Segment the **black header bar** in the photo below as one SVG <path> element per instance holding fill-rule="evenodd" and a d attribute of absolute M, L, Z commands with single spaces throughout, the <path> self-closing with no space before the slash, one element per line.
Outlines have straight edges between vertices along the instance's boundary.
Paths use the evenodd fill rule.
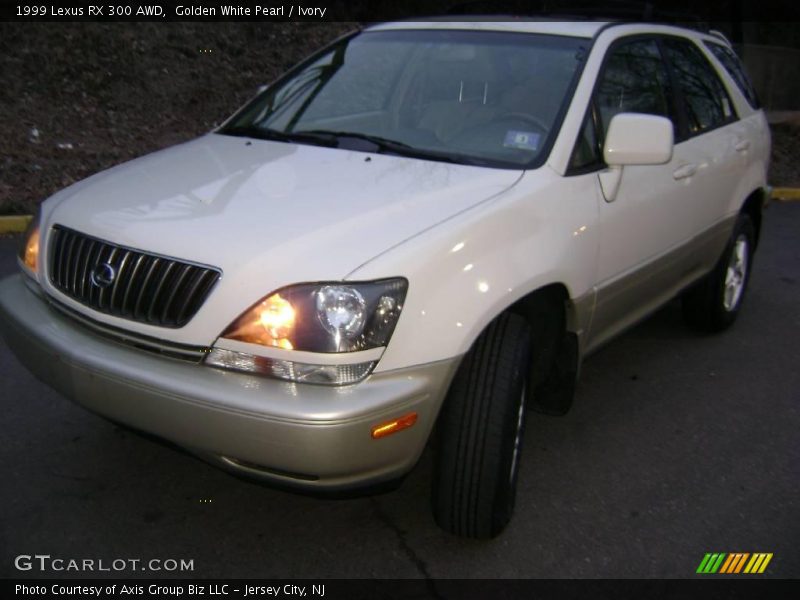
<path fill-rule="evenodd" d="M 800 4 L 794 0 L 707 0 L 701 3 L 694 0 L 607 0 L 601 3 L 584 0 L 407 0 L 285 0 L 155 0 L 151 2 L 137 0 L 46 0 L 6 0 L 0 4 L 0 20 L 13 22 L 126 21 L 160 22 L 165 21 L 235 21 L 280 22 L 301 21 L 316 22 L 351 21 L 370 22 L 438 16 L 463 16 L 507 18 L 546 18 L 562 20 L 596 19 L 671 22 L 693 22 L 744 21 L 749 22 L 800 21 Z"/>

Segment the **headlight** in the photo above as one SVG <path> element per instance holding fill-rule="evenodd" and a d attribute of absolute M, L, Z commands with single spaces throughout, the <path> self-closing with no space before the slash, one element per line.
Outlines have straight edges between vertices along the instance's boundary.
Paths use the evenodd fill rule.
<path fill-rule="evenodd" d="M 332 335 L 338 348 L 344 340 L 350 340 L 360 335 L 363 331 L 366 318 L 366 303 L 363 296 L 357 289 L 343 286 L 325 286 L 315 293 L 317 316 L 325 329 Z"/>
<path fill-rule="evenodd" d="M 407 282 L 404 278 L 362 283 L 326 283 L 297 285 L 282 289 L 266 297 L 237 318 L 219 337 L 225 339 L 283 349 L 317 353 L 347 353 L 365 351 L 386 346 L 399 319 L 407 289 Z M 265 357 L 216 347 L 212 349 L 206 359 L 206 364 L 223 368 L 265 374 L 290 381 L 338 385 L 354 383 L 365 378 L 376 364 L 374 354 L 367 362 L 348 362 L 341 364 L 312 364 Z"/>
<path fill-rule="evenodd" d="M 407 287 L 405 278 L 363 283 L 339 283 L 305 284 L 285 288 L 267 297 L 246 311 L 223 332 L 221 337 L 261 345 L 293 350 L 322 353 L 335 353 L 361 351 L 386 345 L 399 318 Z"/>
<path fill-rule="evenodd" d="M 36 274 L 38 267 L 39 245 L 39 216 L 38 212 L 29 225 L 23 237 L 23 242 L 19 254 L 20 263 L 33 274 Z"/>

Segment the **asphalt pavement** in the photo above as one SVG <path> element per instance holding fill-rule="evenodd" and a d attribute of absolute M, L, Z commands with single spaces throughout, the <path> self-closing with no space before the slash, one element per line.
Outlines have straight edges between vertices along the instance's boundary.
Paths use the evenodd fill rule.
<path fill-rule="evenodd" d="M 515 517 L 507 531 L 492 542 L 455 539 L 436 528 L 428 508 L 432 458 L 428 452 L 399 490 L 379 497 L 331 501 L 295 495 L 237 479 L 196 459 L 123 430 L 79 408 L 28 375 L 0 340 L 0 504 L 0 577 L 81 576 L 73 572 L 20 572 L 13 566 L 16 556 L 42 554 L 68 559 L 192 559 L 195 570 L 183 573 L 121 571 L 115 575 L 288 578 L 520 578 L 561 577 L 692 578 L 706 552 L 767 552 L 775 554 L 764 575 L 749 577 L 800 578 L 800 315 L 800 203 L 770 206 L 745 306 L 734 328 L 718 336 L 697 335 L 682 324 L 679 304 L 674 302 L 585 361 L 573 411 L 563 418 L 529 414 Z M 14 272 L 17 239 L 0 239 L 0 275 Z M 94 572 L 82 576 L 114 575 Z"/>

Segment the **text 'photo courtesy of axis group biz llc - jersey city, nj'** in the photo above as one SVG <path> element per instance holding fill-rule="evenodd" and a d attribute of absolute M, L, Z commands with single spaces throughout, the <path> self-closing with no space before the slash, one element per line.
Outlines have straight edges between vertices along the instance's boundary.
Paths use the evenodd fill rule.
<path fill-rule="evenodd" d="M 305 584 L 301 585 L 277 583 L 270 585 L 230 584 L 179 584 L 175 583 L 155 584 L 113 583 L 105 585 L 88 585 L 58 583 L 54 584 L 36 585 L 15 584 L 15 596 L 45 596 L 110 597 L 147 596 L 156 597 L 210 596 L 224 596 L 235 595 L 243 598 L 257 596 L 277 597 L 281 596 L 294 597 L 324 597 L 326 592 L 326 584 Z"/>

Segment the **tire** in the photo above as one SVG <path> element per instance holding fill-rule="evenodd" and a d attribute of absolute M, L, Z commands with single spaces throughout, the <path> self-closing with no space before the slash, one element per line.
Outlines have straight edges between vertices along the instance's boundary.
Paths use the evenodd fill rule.
<path fill-rule="evenodd" d="M 695 329 L 707 332 L 716 332 L 724 330 L 734 322 L 741 308 L 750 276 L 753 255 L 755 250 L 755 231 L 752 221 L 748 215 L 740 214 L 734 227 L 733 232 L 722 256 L 713 271 L 694 286 L 683 296 L 682 304 L 684 317 L 687 323 Z"/>
<path fill-rule="evenodd" d="M 487 327 L 464 358 L 455 376 L 440 416 L 438 448 L 433 486 L 433 511 L 436 522 L 443 529 L 456 535 L 474 538 L 491 538 L 499 534 L 510 520 L 513 512 L 524 426 L 525 400 L 531 352 L 531 328 L 521 316 L 507 313 L 500 316 Z"/>

